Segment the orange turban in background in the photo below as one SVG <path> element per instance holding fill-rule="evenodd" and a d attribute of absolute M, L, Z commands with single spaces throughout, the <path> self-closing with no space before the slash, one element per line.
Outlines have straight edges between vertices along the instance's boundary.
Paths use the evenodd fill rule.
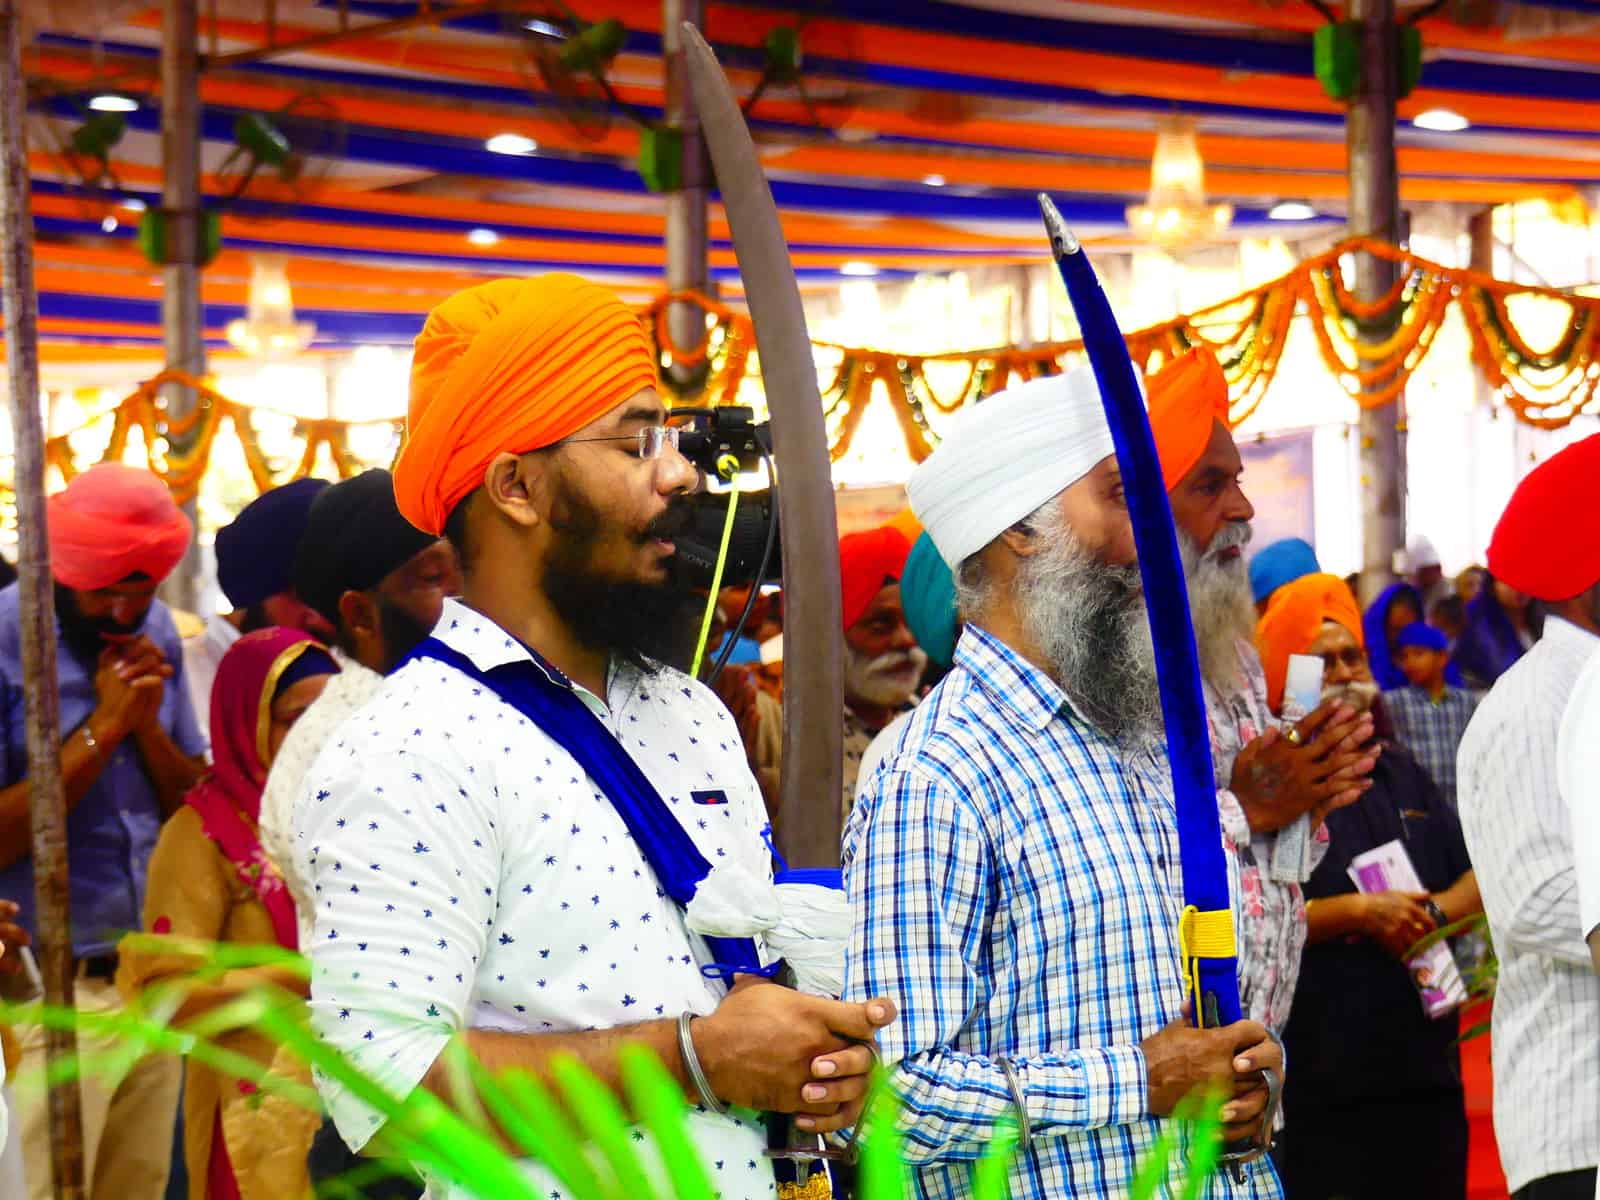
<path fill-rule="evenodd" d="M 914 545 L 924 531 L 911 508 L 909 504 L 886 523 L 888 527 L 897 530 L 906 538 L 908 545 Z"/>
<path fill-rule="evenodd" d="M 912 545 L 900 530 L 889 524 L 878 528 L 846 535 L 840 541 L 843 629 L 848 630 L 862 618 L 878 593 L 887 585 L 899 582 Z"/>
<path fill-rule="evenodd" d="M 500 452 L 523 453 L 557 443 L 657 381 L 656 360 L 648 335 L 638 316 L 611 291 L 571 274 L 551 274 L 532 278 L 499 280 L 461 291 L 433 309 L 414 343 L 406 443 L 393 468 L 395 495 L 401 514 L 423 532 L 440 535 L 453 508 L 481 484 L 488 465 Z"/>
<path fill-rule="evenodd" d="M 53 578 L 68 588 L 87 591 L 110 587 L 138 572 L 159 583 L 178 565 L 190 545 L 192 523 L 175 503 L 166 484 L 149 470 L 113 463 L 101 463 L 76 476 L 65 489 L 47 499 L 48 538 Z"/>
<path fill-rule="evenodd" d="M 1170 493 L 1202 457 L 1217 421 L 1229 424 L 1229 395 L 1225 376 L 1212 350 L 1198 345 L 1166 365 L 1146 382 L 1149 417 L 1166 489 Z"/>
<path fill-rule="evenodd" d="M 1262 658 L 1268 690 L 1269 707 L 1276 713 L 1280 709 L 1286 681 L 1288 660 L 1291 655 L 1304 653 L 1317 638 L 1325 621 L 1331 620 L 1346 628 L 1364 649 L 1362 613 L 1348 586 L 1338 576 L 1318 573 L 1304 576 L 1279 588 L 1273 595 L 1256 629 L 1256 644 Z"/>

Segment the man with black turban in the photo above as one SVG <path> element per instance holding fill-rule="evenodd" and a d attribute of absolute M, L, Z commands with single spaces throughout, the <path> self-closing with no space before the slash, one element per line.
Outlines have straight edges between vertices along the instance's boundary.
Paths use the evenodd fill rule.
<path fill-rule="evenodd" d="M 229 647 L 243 634 L 271 626 L 303 629 L 322 641 L 332 636 L 332 627 L 296 595 L 291 582 L 291 570 L 312 503 L 329 484 L 324 480 L 306 477 L 264 492 L 239 512 L 234 521 L 216 532 L 214 545 L 218 584 L 230 607 L 230 612 L 208 616 L 204 632 L 183 641 L 183 656 L 190 700 L 202 722 L 210 710 L 210 696 L 218 665 Z"/>
<path fill-rule="evenodd" d="M 382 679 L 406 653 L 433 631 L 446 597 L 460 595 L 461 577 L 457 556 L 447 540 L 419 531 L 399 514 L 389 471 L 374 469 L 326 488 L 311 506 L 293 566 L 292 584 L 299 597 L 335 630 L 332 641 L 341 671 L 291 730 L 273 763 L 263 797 L 259 827 L 263 846 L 285 876 L 299 912 L 304 940 L 310 919 L 309 890 L 295 874 L 289 848 L 293 835 L 293 803 L 305 772 L 335 729 L 366 703 Z"/>

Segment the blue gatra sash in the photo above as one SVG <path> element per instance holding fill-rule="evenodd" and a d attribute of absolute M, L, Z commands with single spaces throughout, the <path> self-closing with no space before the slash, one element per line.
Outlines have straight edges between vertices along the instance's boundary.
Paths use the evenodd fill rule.
<path fill-rule="evenodd" d="M 1170 507 L 1141 390 L 1125 342 L 1091 264 L 1047 196 L 1039 196 L 1056 261 L 1079 323 L 1113 438 L 1134 535 L 1154 647 L 1178 827 L 1184 907 L 1179 926 L 1179 944 L 1196 1026 L 1228 1025 L 1242 1018 L 1236 975 L 1235 940 L 1208 727 L 1185 578 Z"/>
<path fill-rule="evenodd" d="M 650 781 L 610 731 L 585 704 L 562 674 L 530 649 L 531 660 L 520 660 L 483 671 L 466 656 L 430 636 L 403 658 L 400 665 L 413 660 L 433 660 L 449 666 L 484 685 L 567 751 L 611 802 L 668 896 L 685 909 L 712 868 Z M 701 970 L 731 983 L 733 973 L 772 975 L 781 964 L 763 967 L 753 939 L 703 936 L 715 960 Z"/>

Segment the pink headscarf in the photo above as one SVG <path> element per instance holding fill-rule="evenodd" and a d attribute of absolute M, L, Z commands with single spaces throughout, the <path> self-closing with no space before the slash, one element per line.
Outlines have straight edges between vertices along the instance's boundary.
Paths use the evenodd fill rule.
<path fill-rule="evenodd" d="M 211 697 L 210 727 L 213 758 L 213 769 L 191 790 L 185 800 L 199 813 L 204 831 L 234 865 L 240 880 L 252 888 L 268 911 L 277 940 L 286 949 L 297 949 L 297 930 L 292 900 L 275 865 L 264 855 L 257 831 L 262 794 L 268 774 L 267 747 L 275 689 L 286 671 L 308 650 L 327 651 L 302 630 L 274 627 L 243 636 L 230 647 L 220 662 Z"/>

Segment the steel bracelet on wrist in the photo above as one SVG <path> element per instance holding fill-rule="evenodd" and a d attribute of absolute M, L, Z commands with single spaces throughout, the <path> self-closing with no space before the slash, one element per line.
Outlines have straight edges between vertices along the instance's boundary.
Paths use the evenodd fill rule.
<path fill-rule="evenodd" d="M 707 1110 L 720 1115 L 728 1113 L 728 1107 L 716 1097 L 704 1072 L 694 1047 L 690 1029 L 691 1021 L 699 1014 L 685 1010 L 678 1019 L 677 1030 L 680 1053 L 685 1069 L 698 1094 L 701 1103 Z"/>

